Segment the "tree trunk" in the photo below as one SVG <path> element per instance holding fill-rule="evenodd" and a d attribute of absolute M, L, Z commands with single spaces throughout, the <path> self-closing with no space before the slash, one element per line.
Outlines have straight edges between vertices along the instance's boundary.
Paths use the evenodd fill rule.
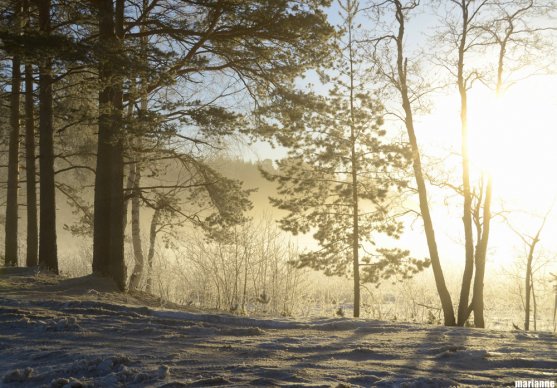
<path fill-rule="evenodd" d="M 247 290 L 248 276 L 249 256 L 248 249 L 246 246 L 244 249 L 244 270 L 243 289 L 242 294 L 241 313 L 246 316 L 246 310 Z M 246 244 L 248 244 L 247 239 L 245 243 Z"/>
<path fill-rule="evenodd" d="M 39 81 L 39 127 L 40 193 L 40 218 L 39 263 L 42 268 L 58 274 L 57 242 L 56 229 L 56 213 L 55 190 L 53 131 L 53 127 L 52 70 L 52 59 L 47 57 L 42 62 L 39 67 L 40 76 Z M 41 33 L 50 34 L 51 26 L 51 0 L 39 1 L 39 26 Z"/>
<path fill-rule="evenodd" d="M 130 289 L 139 289 L 144 270 L 145 264 L 145 259 L 142 248 L 140 224 L 140 190 L 141 170 L 140 165 L 138 160 L 142 142 L 140 135 L 134 139 L 132 144 L 138 147 L 131 150 L 134 160 L 130 168 L 130 175 L 133 170 L 133 177 L 131 177 L 132 189 L 132 241 L 135 263 L 132 275 L 130 279 Z M 141 88 L 140 92 L 141 96 L 140 111 L 139 110 L 140 117 L 146 113 L 148 107 L 145 86 L 147 82 L 146 76 L 142 73 L 141 82 Z M 141 55 L 144 67 L 148 65 L 148 61 L 146 51 L 146 37 L 141 37 Z M 130 88 L 132 92 L 136 92 L 136 78 L 133 74 Z M 129 118 L 131 119 L 133 115 L 133 100 L 131 97 L 129 101 Z M 147 0 L 144 0 L 142 6 L 144 13 L 148 6 Z M 143 32 L 146 28 L 142 25 L 139 29 Z M 146 12 L 145 17 L 148 17 Z"/>
<path fill-rule="evenodd" d="M 468 11 L 468 7 L 463 2 L 461 7 L 462 13 L 462 30 L 458 52 L 458 61 L 457 80 L 461 103 L 461 109 L 460 113 L 461 123 L 461 142 L 462 164 L 462 178 L 464 202 L 463 207 L 463 218 L 465 241 L 465 263 L 458 310 L 457 324 L 462 327 L 468 318 L 467 314 L 469 303 L 471 285 L 474 268 L 474 247 L 472 221 L 472 196 L 470 184 L 469 132 L 468 130 L 467 103 L 467 87 L 464 75 L 464 64 L 465 50 L 467 42 L 468 24 L 469 20 Z"/>
<path fill-rule="evenodd" d="M 125 290 L 127 277 L 124 258 L 123 219 L 124 215 L 123 176 L 122 109 L 123 105 L 122 78 L 122 70 L 114 70 L 114 62 L 121 53 L 121 41 L 123 37 L 123 20 L 124 4 L 123 0 L 116 0 L 116 11 L 111 0 L 103 0 L 98 2 L 99 12 L 99 38 L 105 55 L 100 64 L 100 77 L 102 88 L 99 94 L 99 126 L 97 164 L 95 186 L 95 207 L 93 255 L 93 271 L 103 276 L 110 276 L 117 284 L 121 290 Z"/>
<path fill-rule="evenodd" d="M 396 19 L 399 24 L 398 34 L 396 39 L 397 47 L 397 68 L 399 80 L 399 88 L 402 99 L 402 104 L 405 114 L 405 124 L 407 131 L 411 148 L 412 154 L 413 169 L 418 191 L 421 215 L 424 222 L 424 227 L 438 294 L 439 296 L 444 316 L 444 324 L 447 326 L 455 326 L 455 321 L 454 310 L 451 298 L 446 285 L 440 261 L 433 224 L 429 208 L 427 193 L 422 167 L 420 153 L 415 133 L 411 104 L 408 92 L 406 60 L 403 53 L 403 46 L 405 26 L 403 7 L 400 1 L 396 0 Z"/>
<path fill-rule="evenodd" d="M 94 206 L 93 272 L 102 276 L 110 276 L 108 265 L 110 252 L 110 204 L 111 200 L 110 193 L 110 174 L 111 154 L 110 149 L 112 98 L 111 72 L 109 51 L 115 39 L 114 32 L 114 12 L 111 0 L 98 1 L 99 21 L 99 42 L 105 56 L 100 59 L 99 72 L 101 87 L 99 94 L 99 117 L 98 144 L 95 183 Z"/>
<path fill-rule="evenodd" d="M 93 249 L 93 273 L 103 276 L 110 276 L 108 265 L 109 261 L 110 215 L 110 173 L 111 155 L 110 148 L 111 122 L 110 118 L 112 94 L 110 66 L 108 53 L 110 42 L 113 38 L 113 9 L 111 0 L 104 0 L 98 3 L 99 11 L 99 36 L 100 44 L 107 58 L 102 58 L 99 71 L 101 87 L 99 94 L 98 144 L 96 166 L 94 202 L 94 226 Z"/>
<path fill-rule="evenodd" d="M 141 175 L 141 171 L 137 162 L 133 164 L 133 188 L 131 201 L 132 237 L 132 242 L 134 254 L 135 264 L 130 280 L 130 289 L 139 289 L 144 268 L 144 257 L 142 248 L 140 224 L 140 193 L 139 191 Z"/>
<path fill-rule="evenodd" d="M 533 273 L 532 271 L 530 274 L 531 287 L 533 310 L 533 317 L 534 331 L 537 331 L 537 301 L 535 291 Z"/>
<path fill-rule="evenodd" d="M 360 300 L 361 296 L 360 291 L 359 245 L 360 239 L 359 225 L 358 178 L 358 167 L 356 149 L 356 145 L 357 139 L 354 124 L 355 120 L 354 115 L 354 71 L 353 67 L 354 63 L 353 57 L 352 38 L 352 15 L 351 10 L 348 15 L 348 40 L 350 75 L 350 122 L 350 139 L 352 191 L 352 214 L 353 216 L 352 225 L 353 234 L 352 239 L 353 275 L 353 286 L 354 290 L 353 303 L 353 317 L 360 317 Z M 347 5 L 350 7 L 350 3 Z"/>
<path fill-rule="evenodd" d="M 525 309 L 524 330 L 528 332 L 530 325 L 530 314 L 531 284 L 532 268 L 532 264 L 534 252 L 535 247 L 538 241 L 538 236 L 536 236 L 530 245 L 529 253 L 528 253 L 526 269 L 525 284 Z"/>
<path fill-rule="evenodd" d="M 554 334 L 557 329 L 557 279 L 556 282 L 554 286 L 553 285 L 553 290 L 555 293 L 555 300 L 553 303 L 553 333 L 554 331 Z"/>
<path fill-rule="evenodd" d="M 33 91 L 33 69 L 31 64 L 25 65 L 25 124 L 26 132 L 25 136 L 26 172 L 27 210 L 27 243 L 26 266 L 33 267 L 38 265 L 38 238 L 37 215 L 36 181 L 35 142 L 34 106 Z"/>
<path fill-rule="evenodd" d="M 124 193 L 123 122 L 123 71 L 118 71 L 115 78 L 116 80 L 113 97 L 111 152 L 112 152 L 111 163 L 111 210 L 110 267 L 110 271 L 113 278 L 121 290 L 126 290 L 127 272 L 125 264 L 123 226 L 124 208 Z M 117 49 L 121 54 L 124 35 L 124 0 L 116 0 L 115 15 L 115 29 Z"/>
<path fill-rule="evenodd" d="M 146 291 L 150 293 L 152 292 L 152 281 L 153 265 L 153 261 L 155 250 L 155 246 L 157 231 L 160 215 L 160 209 L 155 209 L 151 222 L 150 229 L 150 242 L 147 260 L 148 268 L 147 278 L 146 283 Z"/>
<path fill-rule="evenodd" d="M 474 314 L 474 326 L 480 328 L 485 328 L 484 311 L 484 293 L 483 295 L 485 274 L 486 256 L 490 230 L 491 212 L 491 205 L 493 180 L 489 175 L 486 190 L 486 195 L 483 206 L 483 225 L 481 237 L 475 259 L 476 269 L 474 281 L 472 305 Z"/>
<path fill-rule="evenodd" d="M 15 55 L 12 61 L 12 76 L 10 102 L 10 127 L 9 140 L 8 163 L 8 177 L 5 228 L 5 266 L 18 266 L 18 202 L 19 180 L 19 146 L 20 124 L 20 107 L 21 77 L 20 62 L 19 57 Z M 16 12 L 21 11 L 17 8 Z"/>
<path fill-rule="evenodd" d="M 133 185 L 135 177 L 134 176 L 134 165 L 130 164 L 128 175 L 126 181 L 126 188 L 125 190 L 126 194 L 124 199 L 123 212 L 123 234 L 125 237 L 127 226 L 127 220 L 128 210 L 131 194 L 133 190 Z"/>

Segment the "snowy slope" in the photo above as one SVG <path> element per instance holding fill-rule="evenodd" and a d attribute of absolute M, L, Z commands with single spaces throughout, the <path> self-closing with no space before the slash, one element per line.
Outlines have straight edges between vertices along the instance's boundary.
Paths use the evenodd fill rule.
<path fill-rule="evenodd" d="M 557 336 L 546 333 L 505 332 L 336 318 L 313 319 L 305 321 L 282 319 L 260 319 L 189 311 L 167 310 L 139 305 L 150 301 L 115 293 L 110 284 L 91 277 L 63 281 L 51 276 L 35 276 L 27 270 L 4 271 L 0 276 L 0 387 L 122 386 L 137 387 L 149 386 L 164 387 L 232 385 L 237 386 L 406 386 L 411 387 L 490 384 L 495 385 L 514 384 L 515 380 L 557 380 Z"/>

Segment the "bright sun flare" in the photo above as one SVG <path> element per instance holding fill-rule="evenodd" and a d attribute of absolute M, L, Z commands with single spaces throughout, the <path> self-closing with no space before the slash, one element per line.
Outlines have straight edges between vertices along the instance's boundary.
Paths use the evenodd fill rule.
<path fill-rule="evenodd" d="M 471 95 L 469 112 L 470 148 L 473 168 L 491 174 L 494 180 L 496 196 L 519 205 L 527 205 L 533 212 L 545 209 L 557 193 L 557 185 L 553 177 L 557 160 L 555 149 L 557 144 L 557 128 L 553 119 L 557 101 L 550 84 L 556 84 L 555 79 L 546 78 L 532 81 L 508 91 L 500 97 L 496 97 L 492 91 Z"/>

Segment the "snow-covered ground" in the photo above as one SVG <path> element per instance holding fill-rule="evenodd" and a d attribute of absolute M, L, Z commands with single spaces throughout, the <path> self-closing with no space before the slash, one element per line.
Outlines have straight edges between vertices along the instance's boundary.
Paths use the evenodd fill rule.
<path fill-rule="evenodd" d="M 153 300 L 141 295 L 123 295 L 115 292 L 110 283 L 91 277 L 64 280 L 46 275 L 35 276 L 31 271 L 22 269 L 0 271 L 0 386 L 11 387 L 149 386 L 160 387 L 204 386 L 310 386 L 314 387 L 385 386 L 411 387 L 465 385 L 513 385 L 516 380 L 557 380 L 557 336 L 547 333 L 508 332 L 337 318 L 301 320 L 251 318 L 203 312 L 158 308 Z"/>

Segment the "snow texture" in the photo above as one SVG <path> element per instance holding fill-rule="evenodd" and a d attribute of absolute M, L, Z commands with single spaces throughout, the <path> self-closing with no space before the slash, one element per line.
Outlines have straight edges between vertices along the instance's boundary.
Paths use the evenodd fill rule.
<path fill-rule="evenodd" d="M 257 318 L 202 312 L 160 309 L 131 295 L 122 296 L 108 286 L 91 293 L 97 281 L 90 277 L 82 279 L 81 292 L 74 279 L 66 281 L 44 275 L 34 276 L 26 271 L 4 271 L 0 276 L 0 387 L 167 387 L 249 386 L 348 387 L 360 386 L 397 387 L 440 387 L 462 385 L 514 385 L 514 380 L 557 380 L 557 337 L 551 333 L 534 333 L 442 327 L 345 318 L 328 318 L 304 320 Z"/>

